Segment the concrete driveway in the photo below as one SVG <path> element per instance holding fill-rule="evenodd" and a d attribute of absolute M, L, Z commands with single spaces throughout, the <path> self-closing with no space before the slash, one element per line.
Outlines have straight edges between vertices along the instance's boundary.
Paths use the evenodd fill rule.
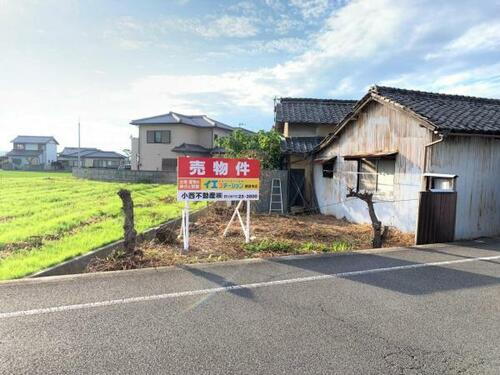
<path fill-rule="evenodd" d="M 487 239 L 480 241 L 347 255 L 285 259 L 200 266 L 193 266 L 28 280 L 0 283 L 0 374 L 57 374 L 68 373 L 255 374 L 499 374 L 500 368 L 500 239 Z"/>

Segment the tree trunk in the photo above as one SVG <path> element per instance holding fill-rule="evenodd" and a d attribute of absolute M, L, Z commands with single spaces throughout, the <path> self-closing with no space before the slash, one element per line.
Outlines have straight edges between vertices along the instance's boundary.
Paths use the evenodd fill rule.
<path fill-rule="evenodd" d="M 383 228 L 381 222 L 378 218 L 375 212 L 373 201 L 373 193 L 361 192 L 357 192 L 352 188 L 348 188 L 348 193 L 346 197 L 355 197 L 360 199 L 366 202 L 368 207 L 369 214 L 372 224 L 373 233 L 373 237 L 372 244 L 373 248 L 381 248 L 383 243 L 384 238 L 387 232 L 387 227 Z"/>
<path fill-rule="evenodd" d="M 142 256 L 142 252 L 140 250 L 136 250 L 136 243 L 137 233 L 134 226 L 134 211 L 132 198 L 129 190 L 122 189 L 118 192 L 118 196 L 121 198 L 123 206 L 122 209 L 125 217 L 123 226 L 124 232 L 124 244 L 125 252 L 127 256 Z"/>

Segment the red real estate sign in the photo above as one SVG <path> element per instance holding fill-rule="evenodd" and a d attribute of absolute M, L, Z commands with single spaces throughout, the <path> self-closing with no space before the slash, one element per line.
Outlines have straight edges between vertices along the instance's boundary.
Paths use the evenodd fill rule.
<path fill-rule="evenodd" d="M 178 192 L 177 197 L 179 201 L 221 201 L 244 200 L 259 200 L 260 161 L 255 159 L 210 158 L 196 157 L 178 157 Z"/>

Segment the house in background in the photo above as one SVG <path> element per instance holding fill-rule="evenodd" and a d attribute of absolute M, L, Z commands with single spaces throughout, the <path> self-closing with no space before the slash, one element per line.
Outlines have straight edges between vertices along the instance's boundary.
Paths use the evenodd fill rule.
<path fill-rule="evenodd" d="M 50 136 L 18 136 L 10 142 L 13 143 L 13 149 L 6 154 L 8 161 L 13 169 L 42 169 L 49 168 L 53 162 L 57 161 L 57 149 L 58 143 L 54 137 Z"/>
<path fill-rule="evenodd" d="M 314 197 L 313 180 L 313 170 L 310 158 L 311 151 L 315 149 L 325 137 L 332 133 L 343 118 L 352 111 L 356 101 L 352 100 L 319 99 L 303 98 L 282 98 L 276 100 L 274 109 L 275 115 L 274 129 L 280 133 L 283 137 L 281 148 L 283 156 L 283 168 L 289 170 L 289 206 L 317 207 Z"/>
<path fill-rule="evenodd" d="M 393 226 L 405 232 L 415 232 L 417 243 L 431 243 L 500 235 L 500 100 L 432 93 L 378 86 L 374 86 L 356 105 L 353 111 L 341 121 L 335 132 L 322 142 L 315 153 L 314 174 L 315 189 L 321 212 L 359 223 L 370 223 L 366 202 L 356 198 L 346 198 L 349 188 L 373 193 L 376 213 L 384 225 Z"/>
<path fill-rule="evenodd" d="M 127 158 L 125 156 L 113 151 L 105 151 L 95 148 L 65 147 L 58 157 L 58 160 L 63 167 L 67 168 L 78 167 L 78 154 L 80 149 L 80 158 L 81 166 L 85 168 L 118 168 L 124 165 Z"/>
<path fill-rule="evenodd" d="M 212 119 L 204 115 L 188 116 L 173 112 L 167 114 L 135 120 L 130 123 L 138 127 L 138 138 L 132 138 L 131 157 L 131 170 L 166 171 L 176 172 L 177 166 L 177 156 L 209 156 L 213 153 L 220 152 L 215 143 L 218 137 L 223 137 L 232 133 L 236 128 Z"/>

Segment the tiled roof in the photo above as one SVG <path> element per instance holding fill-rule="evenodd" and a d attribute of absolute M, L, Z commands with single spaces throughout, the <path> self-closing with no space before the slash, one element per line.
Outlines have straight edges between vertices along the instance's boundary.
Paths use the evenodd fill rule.
<path fill-rule="evenodd" d="M 331 124 L 336 125 L 352 110 L 357 101 L 353 100 L 316 99 L 306 98 L 280 98 L 275 105 L 275 119 L 276 123 L 282 123 L 286 122 L 291 123 Z"/>
<path fill-rule="evenodd" d="M 418 91 L 380 86 L 375 86 L 369 90 L 369 94 L 377 95 L 392 102 L 394 102 L 404 107 L 422 117 L 435 126 L 437 131 L 448 131 L 458 133 L 500 134 L 500 99 L 491 99 L 456 95 L 452 95 Z"/>
<path fill-rule="evenodd" d="M 50 141 L 54 141 L 57 145 L 58 143 L 53 136 L 18 136 L 13 140 L 12 139 L 11 143 L 28 143 L 41 144 L 45 144 L 49 142 Z"/>
<path fill-rule="evenodd" d="M 211 150 L 200 145 L 195 144 L 191 144 L 183 143 L 182 144 L 172 149 L 173 152 L 200 153 L 207 153 L 207 154 L 211 152 Z"/>
<path fill-rule="evenodd" d="M 31 157 L 38 156 L 42 154 L 42 151 L 32 150 L 12 150 L 6 154 L 6 156 L 11 157 Z"/>
<path fill-rule="evenodd" d="M 229 130 L 235 130 L 236 128 L 212 119 L 204 115 L 196 115 L 190 116 L 177 113 L 173 112 L 169 112 L 169 113 L 161 115 L 145 118 L 134 120 L 130 123 L 133 125 L 147 125 L 170 124 L 182 124 L 202 128 L 219 128 Z"/>
<path fill-rule="evenodd" d="M 281 151 L 284 153 L 307 153 L 312 151 L 325 137 L 287 137 L 282 139 L 281 146 Z"/>
<path fill-rule="evenodd" d="M 60 157 L 64 157 L 77 156 L 78 152 L 78 148 L 76 147 L 65 147 L 59 154 Z M 81 149 L 80 147 L 80 156 L 96 151 L 100 151 L 96 148 L 86 148 L 82 147 Z"/>
<path fill-rule="evenodd" d="M 80 158 L 118 158 L 122 159 L 126 157 L 116 152 L 110 151 L 103 151 L 99 149 L 95 148 L 80 148 Z M 67 158 L 68 159 L 73 159 L 78 157 L 78 147 L 65 147 L 61 153 L 59 154 L 59 158 L 63 159 Z"/>

